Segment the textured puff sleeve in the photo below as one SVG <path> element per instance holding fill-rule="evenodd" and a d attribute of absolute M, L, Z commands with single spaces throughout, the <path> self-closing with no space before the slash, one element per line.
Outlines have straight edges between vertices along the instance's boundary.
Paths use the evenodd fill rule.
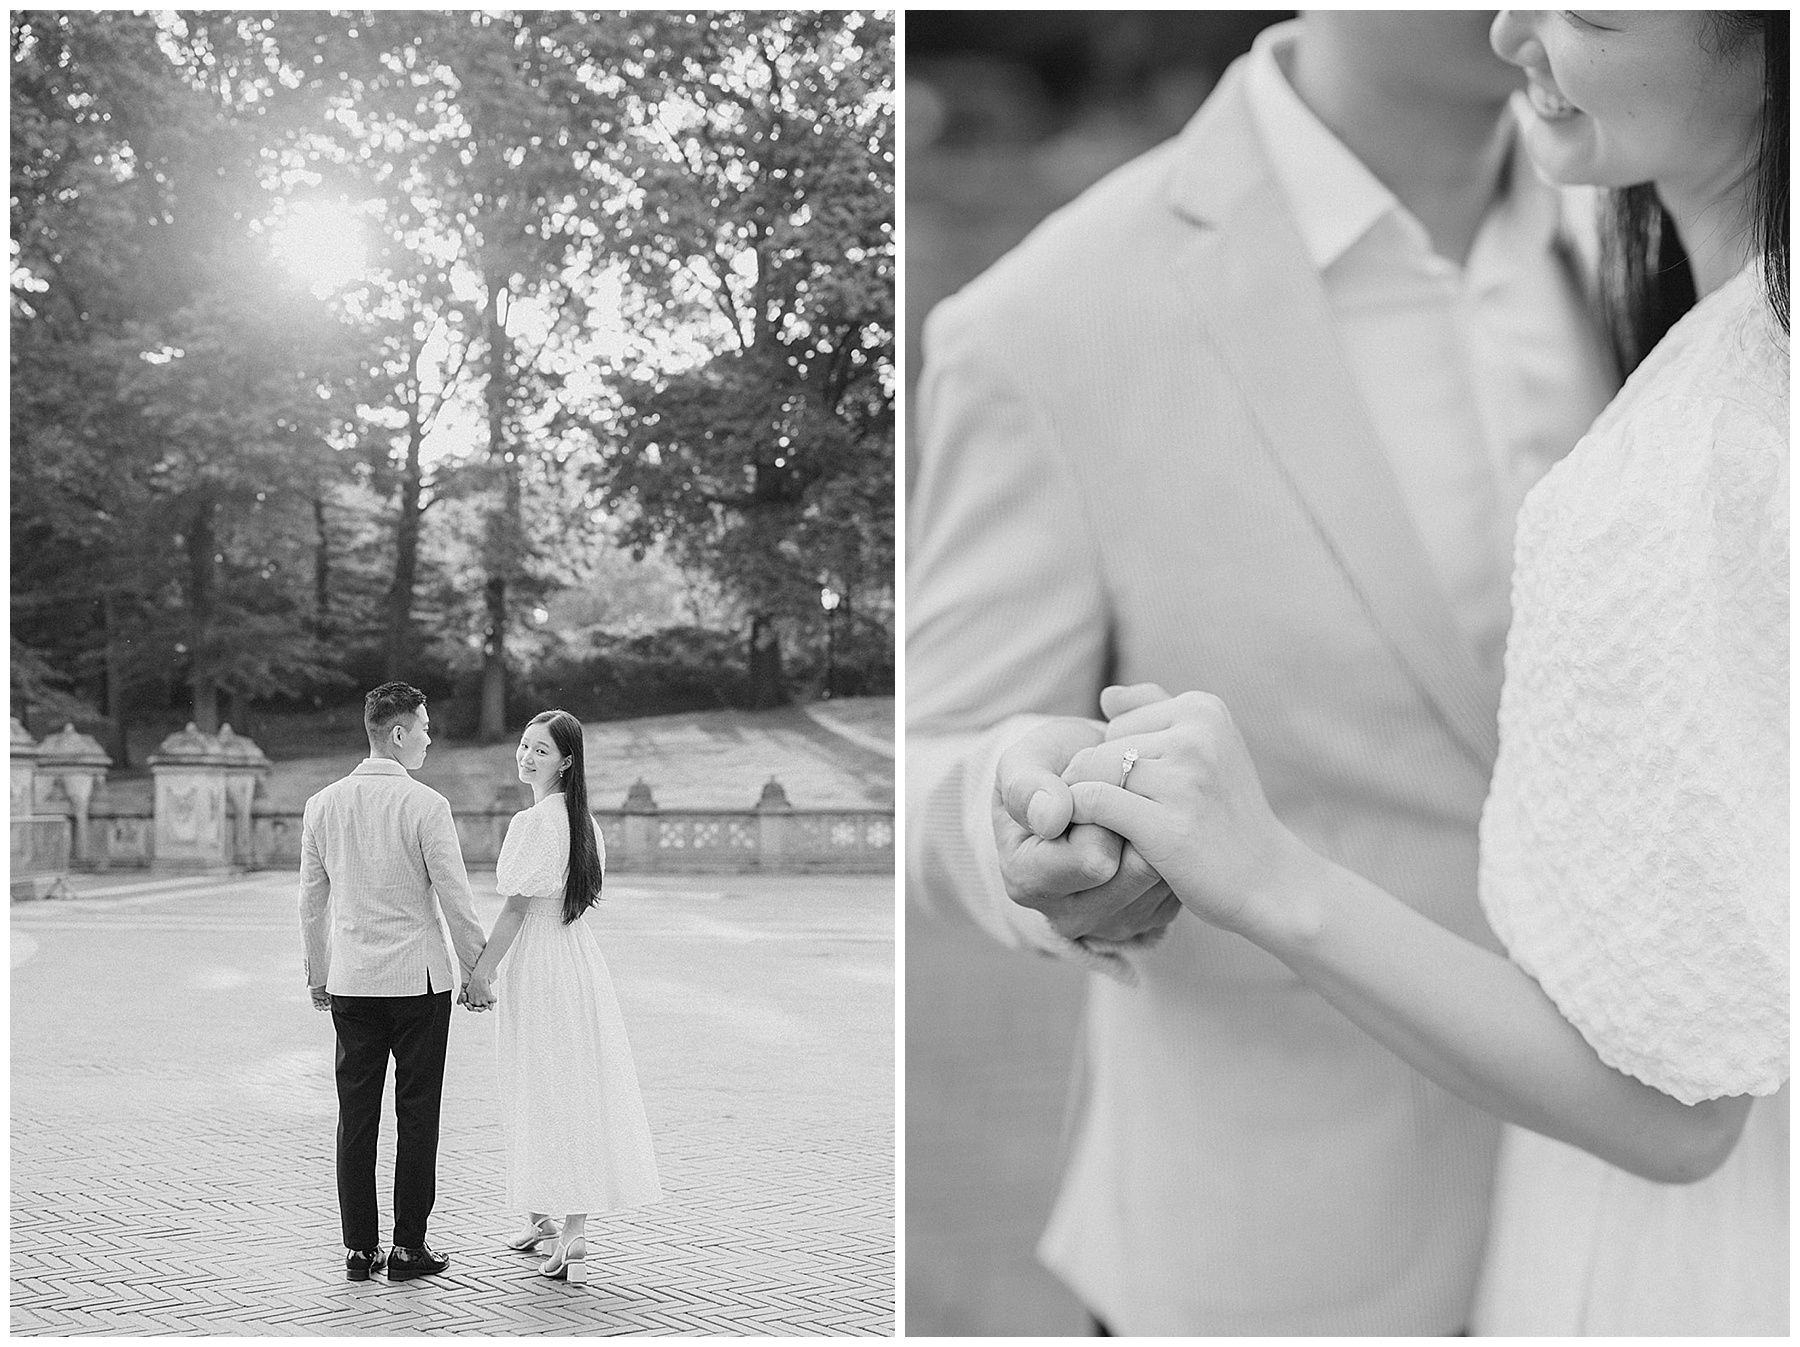
<path fill-rule="evenodd" d="M 1742 321 L 1663 376 L 1673 388 L 1609 415 L 1534 491 L 1519 519 L 1512 626 L 1500 715 L 1501 751 L 1481 829 L 1481 900 L 1496 934 L 1606 1062 L 1688 1104 L 1725 1095 L 1774 1093 L 1788 1077 L 1787 538 L 1788 469 L 1785 343 L 1746 344 Z"/>
<path fill-rule="evenodd" d="M 568 865 L 568 840 L 566 811 L 558 795 L 550 807 L 536 806 L 515 815 L 508 829 L 496 866 L 496 882 L 499 893 L 505 896 L 561 897 L 565 885 Z"/>

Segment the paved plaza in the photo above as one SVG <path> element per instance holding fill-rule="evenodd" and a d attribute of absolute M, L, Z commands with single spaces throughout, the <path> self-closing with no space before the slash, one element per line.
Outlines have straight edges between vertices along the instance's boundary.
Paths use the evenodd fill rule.
<path fill-rule="evenodd" d="M 662 1204 L 589 1219 L 590 1284 L 572 1287 L 536 1276 L 536 1260 L 502 1247 L 520 1219 L 506 1208 L 494 1068 L 494 1017 L 457 1010 L 452 1023 L 431 1244 L 453 1258 L 447 1274 L 400 1284 L 344 1281 L 333 1177 L 335 1113 L 332 1022 L 312 1009 L 302 982 L 294 875 L 271 871 L 233 878 L 76 877 L 76 898 L 12 905 L 11 1328 L 15 1334 L 83 1334 L 868 1335 L 894 1332 L 893 884 L 887 876 L 611 876 L 597 920 L 633 1044 L 666 1192 Z M 377 1182 L 389 1233 L 393 1130 L 390 1081 Z M 491 874 L 474 874 L 478 913 L 489 928 L 500 909 Z"/>

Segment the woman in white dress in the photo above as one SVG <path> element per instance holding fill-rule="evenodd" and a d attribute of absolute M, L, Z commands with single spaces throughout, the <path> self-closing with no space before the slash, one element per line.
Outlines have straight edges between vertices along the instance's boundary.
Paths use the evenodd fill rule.
<path fill-rule="evenodd" d="M 661 1195 L 655 1157 L 630 1048 L 607 964 L 586 913 L 601 895 L 605 855 L 603 839 L 587 808 L 582 723 L 564 710 L 540 713 L 525 728 L 516 755 L 519 779 L 532 789 L 534 805 L 512 818 L 497 864 L 497 886 L 507 901 L 463 995 L 475 1007 L 497 1002 L 497 1062 L 506 1150 L 509 1204 L 526 1212 L 526 1227 L 507 1244 L 520 1252 L 553 1245 L 539 1273 L 577 1283 L 586 1281 L 586 1216 L 658 1201 Z M 502 960 L 507 960 L 501 987 L 492 984 Z"/>
<path fill-rule="evenodd" d="M 1070 764 L 1071 794 L 1039 822 L 1100 822 L 1131 841 L 1193 912 L 1268 949 L 1337 1008 L 1437 1082 L 1509 1122 L 1474 1330 L 1500 1335 L 1785 1335 L 1788 1328 L 1787 514 L 1788 444 L 1786 12 L 1503 12 L 1493 26 L 1495 50 L 1527 71 L 1526 145 L 1549 178 L 1619 189 L 1612 228 L 1627 384 L 1587 436 L 1530 494 L 1520 514 L 1497 765 L 1481 827 L 1480 900 L 1509 958 L 1437 926 L 1391 895 L 1306 848 L 1273 816 L 1227 708 L 1202 692 L 1171 699 L 1154 685 L 1107 689 L 1108 739 Z"/>

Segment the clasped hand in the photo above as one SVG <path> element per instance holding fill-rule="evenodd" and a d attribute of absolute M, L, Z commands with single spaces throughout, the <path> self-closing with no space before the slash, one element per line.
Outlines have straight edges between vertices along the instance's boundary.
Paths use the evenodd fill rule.
<path fill-rule="evenodd" d="M 1292 884 L 1313 856 L 1272 813 L 1243 740 L 1222 701 L 1199 691 L 1171 697 L 1157 684 L 1107 688 L 1100 701 L 1109 723 L 1059 719 L 1041 726 L 1002 756 L 998 777 L 995 825 L 1004 874 L 1013 900 L 1041 909 L 1065 936 L 1086 922 L 1085 934 L 1160 929 L 1175 913 L 1149 901 L 1168 894 L 1212 924 L 1249 935 L 1276 918 Z M 1129 778 L 1124 775 L 1125 751 L 1136 751 Z"/>
<path fill-rule="evenodd" d="M 1134 847 L 1106 827 L 1072 821 L 1073 797 L 1061 774 L 1077 754 L 1104 741 L 1106 726 L 1094 721 L 1068 718 L 1046 721 L 1008 749 L 998 763 L 991 813 L 1005 888 L 1015 902 L 1042 912 L 1054 930 L 1068 939 L 1094 938 L 1117 942 L 1149 939 L 1161 932 L 1180 910 L 1179 902 Z"/>
<path fill-rule="evenodd" d="M 476 1012 L 490 1010 L 496 1003 L 497 999 L 493 991 L 490 979 L 472 976 L 462 987 L 456 1003 Z"/>

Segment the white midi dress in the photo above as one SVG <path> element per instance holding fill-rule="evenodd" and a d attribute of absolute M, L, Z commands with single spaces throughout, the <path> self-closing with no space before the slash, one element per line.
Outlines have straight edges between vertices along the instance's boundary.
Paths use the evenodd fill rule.
<path fill-rule="evenodd" d="M 1497 766 L 1482 823 L 1480 897 L 1494 931 L 1606 1063 L 1684 1102 L 1755 1095 L 1741 1141 L 1718 1172 L 1691 1185 L 1654 1184 L 1553 1139 L 1510 1128 L 1503 1143 L 1487 1255 L 1471 1326 L 1481 1335 L 1785 1335 L 1788 1330 L 1788 570 L 1788 353 L 1786 337 L 1765 314 L 1754 271 L 1747 271 L 1699 303 L 1658 345 L 1585 439 L 1531 493 L 1520 516 Z"/>
<path fill-rule="evenodd" d="M 588 912 L 569 925 L 561 920 L 568 860 L 568 821 L 564 796 L 556 793 L 512 818 L 497 865 L 497 885 L 502 896 L 528 895 L 532 901 L 496 980 L 497 1057 L 510 1207 L 554 1215 L 597 1213 L 656 1202 L 661 1192 L 654 1151 L 630 1046 L 611 977 Z M 595 834 L 604 867 L 605 844 L 596 825 Z"/>

